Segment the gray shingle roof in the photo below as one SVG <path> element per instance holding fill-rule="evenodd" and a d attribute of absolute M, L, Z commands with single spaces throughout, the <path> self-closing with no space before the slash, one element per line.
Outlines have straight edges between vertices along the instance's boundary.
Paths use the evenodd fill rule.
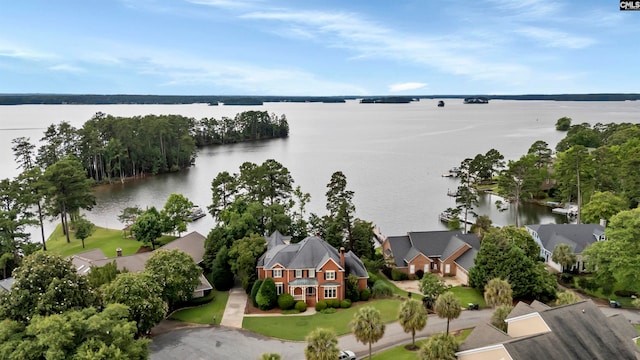
<path fill-rule="evenodd" d="M 404 236 L 391 236 L 387 238 L 393 255 L 396 267 L 407 267 L 406 261 L 411 261 L 419 252 L 428 257 L 435 258 L 446 259 L 459 249 L 467 244 L 472 248 L 454 261 L 467 270 L 474 266 L 474 261 L 477 251 L 470 251 L 480 249 L 480 242 L 476 234 L 463 234 L 459 231 L 424 231 L 422 232 L 410 232 Z"/>
<path fill-rule="evenodd" d="M 527 225 L 527 227 L 537 232 L 541 242 L 546 250 L 553 251 L 556 245 L 563 243 L 568 244 L 575 254 L 579 254 L 589 245 L 597 241 L 596 236 L 601 236 L 604 232 L 604 226 L 597 224 L 537 224 L 535 225 Z"/>
<path fill-rule="evenodd" d="M 524 315 L 531 314 L 536 312 L 538 311 L 526 303 L 520 300 L 508 315 L 505 319 L 509 319 Z"/>
<path fill-rule="evenodd" d="M 463 351 L 487 346 L 500 343 L 511 340 L 509 336 L 501 330 L 488 323 L 484 323 L 475 327 L 459 348 L 458 351 Z"/>
<path fill-rule="evenodd" d="M 298 243 L 292 244 L 283 244 L 267 240 L 268 249 L 258 262 L 258 267 L 264 267 L 264 269 L 271 269 L 278 264 L 288 269 L 314 269 L 318 270 L 328 261 L 333 261 L 341 267 L 340 255 L 339 251 L 322 239 L 316 236 L 312 236 L 304 239 Z M 345 254 L 345 269 L 347 273 L 351 273 L 359 277 L 368 277 L 368 274 L 362 262 L 353 252 L 350 251 Z"/>
<path fill-rule="evenodd" d="M 588 300 L 569 305 L 552 308 L 539 312 L 540 315 L 552 331 L 534 336 L 520 338 L 504 343 L 505 348 L 514 359 L 532 360 L 549 359 L 636 359 L 636 352 L 630 338 L 621 338 L 616 331 L 612 331 L 610 321 L 592 301 Z"/>
<path fill-rule="evenodd" d="M 590 299 L 578 303 L 552 308 L 538 304 L 527 305 L 521 302 L 513 309 L 523 315 L 536 308 L 543 308 L 537 312 L 551 330 L 550 332 L 516 338 L 502 336 L 503 332 L 492 330 L 489 326 L 477 327 L 461 345 L 460 351 L 476 349 L 491 345 L 502 344 L 513 360 L 566 359 L 600 359 L 604 360 L 615 359 L 638 359 L 640 353 L 631 340 L 637 336 L 635 329 L 621 316 L 606 317 L 598 307 Z M 508 318 L 514 318 L 513 311 Z"/>
<path fill-rule="evenodd" d="M 15 280 L 13 277 L 10 277 L 0 280 L 0 291 L 11 291 L 11 288 Z"/>

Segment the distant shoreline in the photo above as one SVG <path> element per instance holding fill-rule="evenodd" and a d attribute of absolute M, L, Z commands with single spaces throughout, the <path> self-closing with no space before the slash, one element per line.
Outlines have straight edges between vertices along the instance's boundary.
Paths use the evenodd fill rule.
<path fill-rule="evenodd" d="M 266 102 L 294 102 L 301 103 L 310 102 L 333 103 L 343 103 L 348 100 L 364 99 L 363 96 L 258 96 L 193 95 L 127 95 L 119 94 L 115 95 L 105 94 L 0 94 L 0 105 L 27 105 L 44 104 L 48 105 L 65 104 L 99 105 L 126 104 L 186 104 L 203 103 L 215 106 L 221 103 L 227 106 L 248 106 L 252 105 L 259 106 Z M 528 100 L 541 101 L 635 101 L 640 100 L 640 93 L 590 93 L 588 94 L 534 94 L 512 95 L 467 94 L 461 95 L 414 95 L 392 96 L 388 95 L 376 96 L 376 98 L 386 98 L 405 99 L 409 102 L 424 99 L 462 99 L 470 97 L 485 97 L 490 100 L 517 100 L 524 101 Z"/>

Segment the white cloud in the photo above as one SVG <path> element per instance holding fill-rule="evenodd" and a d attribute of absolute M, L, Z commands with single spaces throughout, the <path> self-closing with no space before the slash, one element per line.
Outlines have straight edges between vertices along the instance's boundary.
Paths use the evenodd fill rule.
<path fill-rule="evenodd" d="M 408 83 L 404 83 L 394 84 L 389 86 L 389 91 L 392 92 L 398 92 L 412 90 L 420 89 L 426 87 L 427 85 L 426 83 L 414 82 L 406 82 Z"/>
<path fill-rule="evenodd" d="M 0 57 L 5 57 L 18 58 L 26 60 L 43 60 L 57 58 L 54 54 L 44 52 L 31 49 L 23 46 L 19 46 L 7 41 L 0 39 Z"/>
<path fill-rule="evenodd" d="M 81 73 L 86 71 L 85 69 L 80 67 L 69 64 L 59 64 L 49 67 L 50 70 L 63 72 L 74 73 Z"/>
<path fill-rule="evenodd" d="M 572 35 L 564 32 L 536 27 L 522 27 L 524 28 L 517 29 L 516 32 L 533 39 L 541 42 L 543 46 L 552 47 L 558 47 L 575 49 L 579 49 L 587 47 L 595 43 L 593 39 L 585 37 Z"/>
<path fill-rule="evenodd" d="M 198 5 L 203 5 L 207 6 L 223 8 L 232 9 L 237 9 L 253 7 L 253 6 L 262 1 L 256 1 L 226 0 L 186 0 L 187 2 Z"/>
<path fill-rule="evenodd" d="M 488 2 L 494 5 L 499 10 L 507 12 L 512 16 L 516 16 L 521 17 L 521 20 L 526 20 L 530 18 L 544 18 L 557 13 L 563 6 L 558 1 L 540 0 L 488 0 Z"/>

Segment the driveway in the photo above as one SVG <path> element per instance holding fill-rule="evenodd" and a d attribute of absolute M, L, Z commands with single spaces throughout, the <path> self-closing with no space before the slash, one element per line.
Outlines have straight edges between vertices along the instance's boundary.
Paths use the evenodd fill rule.
<path fill-rule="evenodd" d="M 179 329 L 154 337 L 150 345 L 150 358 L 156 360 L 173 360 L 177 359 L 192 360 L 227 359 L 259 359 L 263 353 L 279 353 L 283 359 L 304 359 L 304 342 L 282 341 L 262 336 L 245 330 L 219 326 Z"/>

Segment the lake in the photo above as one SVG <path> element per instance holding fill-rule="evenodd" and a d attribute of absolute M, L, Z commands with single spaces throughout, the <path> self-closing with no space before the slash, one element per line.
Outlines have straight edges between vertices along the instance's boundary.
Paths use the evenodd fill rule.
<path fill-rule="evenodd" d="M 260 163 L 269 158 L 275 159 L 289 169 L 296 183 L 313 197 L 307 209 L 320 215 L 325 214 L 326 186 L 333 172 L 340 170 L 347 176 L 349 189 L 355 191 L 356 217 L 375 222 L 385 235 L 402 235 L 409 231 L 446 229 L 438 219 L 438 214 L 447 208 L 456 206 L 454 199 L 447 196 L 447 190 L 457 188 L 457 180 L 440 176 L 465 159 L 495 148 L 508 159 L 518 159 L 537 140 L 546 141 L 552 149 L 565 134 L 554 129 L 556 119 L 565 116 L 571 117 L 575 123 L 639 122 L 640 102 L 606 102 L 492 101 L 488 104 L 463 104 L 461 99 L 448 99 L 444 108 L 437 107 L 437 99 L 403 104 L 360 104 L 354 100 L 343 103 L 266 103 L 262 106 L 209 106 L 205 104 L 177 105 L 34 105 L 0 106 L 0 161 L 3 177 L 15 177 L 18 173 L 11 149 L 11 139 L 21 136 L 30 137 L 34 141 L 40 139 L 48 124 L 66 121 L 78 128 L 97 112 L 120 116 L 155 114 L 178 114 L 195 118 L 231 116 L 245 110 L 263 110 L 286 115 L 290 126 L 290 138 L 203 148 L 199 151 L 195 166 L 182 172 L 146 178 L 122 185 L 96 187 L 97 205 L 86 216 L 97 225 L 113 228 L 122 228 L 116 217 L 124 207 L 136 205 L 162 207 L 170 193 L 181 193 L 203 208 L 211 203 L 210 181 L 221 171 L 238 172 L 238 167 L 245 161 Z M 499 198 L 493 194 L 482 197 L 478 213 L 488 214 L 498 226 L 515 223 L 512 209 L 500 213 L 494 204 Z M 526 205 L 521 212 L 520 224 L 559 222 L 565 221 L 564 217 L 551 214 L 548 208 Z M 196 230 L 206 235 L 213 224 L 210 215 L 189 225 L 191 230 Z M 54 227 L 47 224 L 47 234 Z"/>

